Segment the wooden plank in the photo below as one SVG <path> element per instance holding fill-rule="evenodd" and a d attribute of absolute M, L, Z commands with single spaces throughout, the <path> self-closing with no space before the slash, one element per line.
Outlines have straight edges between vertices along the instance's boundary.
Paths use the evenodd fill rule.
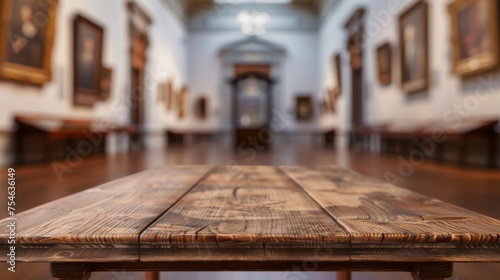
<path fill-rule="evenodd" d="M 229 166 L 217 168 L 178 203 L 162 216 L 141 235 L 141 261 L 149 262 L 156 261 L 250 261 L 331 260 L 349 260 L 349 235 L 297 186 L 276 167 L 268 166 Z"/>
<path fill-rule="evenodd" d="M 404 262 L 348 262 L 342 261 L 338 262 L 330 261 L 307 262 L 299 261 L 229 261 L 179 261 L 157 262 L 96 262 L 74 263 L 65 263 L 51 262 L 51 270 L 54 277 L 69 277 L 76 278 L 91 272 L 114 271 L 219 271 L 284 271 L 282 279 L 303 279 L 303 271 L 307 271 L 311 272 L 318 271 L 404 271 L 411 272 L 417 270 L 427 273 L 429 268 L 437 268 L 445 266 L 451 268 L 452 263 L 426 263 Z"/>
<path fill-rule="evenodd" d="M 81 261 L 139 261 L 139 236 L 142 230 L 146 227 L 191 189 L 211 168 L 207 166 L 191 166 L 175 167 L 161 168 L 143 172 L 66 197 L 21 213 L 17 217 L 16 257 L 18 261 L 62 261 L 66 262 Z M 0 259 L 5 261 L 8 234 L 5 230 L 0 233 Z M 5 228 L 9 221 L 5 219 L 0 222 L 0 227 Z"/>
<path fill-rule="evenodd" d="M 331 166 L 322 167 L 282 167 L 285 173 L 303 187 L 306 192 L 346 229 L 352 236 L 352 260 L 408 261 L 500 261 L 500 221 L 459 207 L 442 202 L 348 170 Z M 421 184 L 433 184 L 431 180 Z"/>

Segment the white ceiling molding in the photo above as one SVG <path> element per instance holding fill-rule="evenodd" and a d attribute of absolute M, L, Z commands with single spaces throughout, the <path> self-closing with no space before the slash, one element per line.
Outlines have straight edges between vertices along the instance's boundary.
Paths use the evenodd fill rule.
<path fill-rule="evenodd" d="M 272 42 L 255 37 L 247 37 L 247 38 L 227 44 L 220 49 L 219 54 L 222 59 L 227 62 L 279 62 L 285 57 L 287 52 L 285 48 Z"/>

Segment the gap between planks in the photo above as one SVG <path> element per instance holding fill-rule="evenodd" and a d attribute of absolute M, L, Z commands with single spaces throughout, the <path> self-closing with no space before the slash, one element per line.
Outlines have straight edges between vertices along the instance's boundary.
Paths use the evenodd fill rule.
<path fill-rule="evenodd" d="M 278 170 L 281 172 L 289 179 L 301 190 L 313 201 L 321 208 L 323 212 L 324 212 L 340 226 L 349 236 L 350 238 L 349 246 L 349 250 L 351 253 L 349 255 L 349 260 L 352 261 L 352 249 L 353 237 L 351 233 L 349 231 L 337 218 L 321 205 L 319 201 L 317 200 L 313 194 L 309 192 L 309 190 L 305 187 L 292 175 L 288 171 L 285 166 L 278 166 Z"/>
<path fill-rule="evenodd" d="M 139 257 L 139 262 L 141 262 L 141 258 L 142 254 L 141 249 L 141 238 L 145 231 L 152 225 L 156 222 L 171 209 L 176 205 L 184 198 L 195 188 L 215 171 L 218 167 L 219 166 L 213 166 L 202 176 L 190 187 L 173 203 L 162 212 L 155 218 L 150 221 L 144 228 L 139 231 L 138 239 Z"/>

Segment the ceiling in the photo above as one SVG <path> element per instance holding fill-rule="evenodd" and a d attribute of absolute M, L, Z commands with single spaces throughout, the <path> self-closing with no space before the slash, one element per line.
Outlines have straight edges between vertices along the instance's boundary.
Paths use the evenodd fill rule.
<path fill-rule="evenodd" d="M 243 10 L 265 12 L 271 16 L 271 20 L 267 25 L 267 30 L 293 31 L 308 30 L 316 30 L 326 7 L 330 7 L 333 2 L 338 2 L 341 0 L 293 0 L 289 3 L 276 4 L 260 3 L 251 4 L 237 3 L 244 1 L 238 0 L 226 1 L 230 3 L 218 3 L 213 0 L 162 0 L 180 14 L 187 27 L 191 31 L 204 31 L 239 30 L 240 26 L 236 19 L 237 14 Z"/>
<path fill-rule="evenodd" d="M 238 0 L 227 2 L 235 2 L 226 4 L 222 3 L 216 3 L 212 0 L 179 0 L 185 3 L 184 5 L 186 13 L 189 15 L 195 14 L 203 10 L 214 8 L 214 6 L 219 6 L 219 8 L 224 8 L 244 6 L 248 7 L 255 6 L 253 7 L 260 6 L 268 7 L 271 6 L 276 6 L 280 7 L 293 6 L 299 9 L 302 9 L 310 11 L 318 11 L 319 7 L 319 3 L 323 0 L 292 0 L 290 4 L 237 4 Z"/>

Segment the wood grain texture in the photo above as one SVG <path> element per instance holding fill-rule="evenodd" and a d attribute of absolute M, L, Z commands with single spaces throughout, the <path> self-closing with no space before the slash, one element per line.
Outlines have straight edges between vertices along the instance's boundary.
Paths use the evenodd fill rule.
<path fill-rule="evenodd" d="M 425 263 L 403 262 L 370 262 L 320 261 L 316 262 L 290 261 L 181 261 L 170 261 L 166 262 L 96 262 L 74 263 L 65 263 L 51 262 L 51 273 L 56 277 L 77 277 L 89 272 L 114 271 L 287 271 L 283 275 L 282 279 L 295 279 L 303 276 L 302 271 L 389 271 L 393 272 L 397 271 L 414 272 L 421 275 L 428 275 L 433 269 L 447 267 L 451 268 L 451 263 Z"/>
<path fill-rule="evenodd" d="M 141 235 L 141 261 L 223 260 L 227 261 L 298 260 L 349 260 L 348 252 L 350 236 L 311 199 L 276 167 L 268 166 L 228 166 L 217 168 L 177 204 L 162 216 Z"/>
<path fill-rule="evenodd" d="M 395 261 L 500 261 L 500 221 L 459 207 L 442 202 L 342 168 L 332 166 L 316 167 L 295 167 L 283 167 L 284 172 L 298 184 L 340 224 L 351 234 L 351 257 L 353 261 Z M 431 180 L 421 184 L 432 184 Z"/>
<path fill-rule="evenodd" d="M 142 230 L 146 227 L 187 192 L 198 181 L 212 168 L 205 165 L 161 168 L 143 172 L 90 189 L 32 209 L 17 215 L 17 261 L 135 261 L 139 260 L 139 236 Z M 8 235 L 3 229 L 0 235 L 0 259 L 5 260 Z M 9 220 L 0 221 L 1 228 L 5 228 Z"/>

